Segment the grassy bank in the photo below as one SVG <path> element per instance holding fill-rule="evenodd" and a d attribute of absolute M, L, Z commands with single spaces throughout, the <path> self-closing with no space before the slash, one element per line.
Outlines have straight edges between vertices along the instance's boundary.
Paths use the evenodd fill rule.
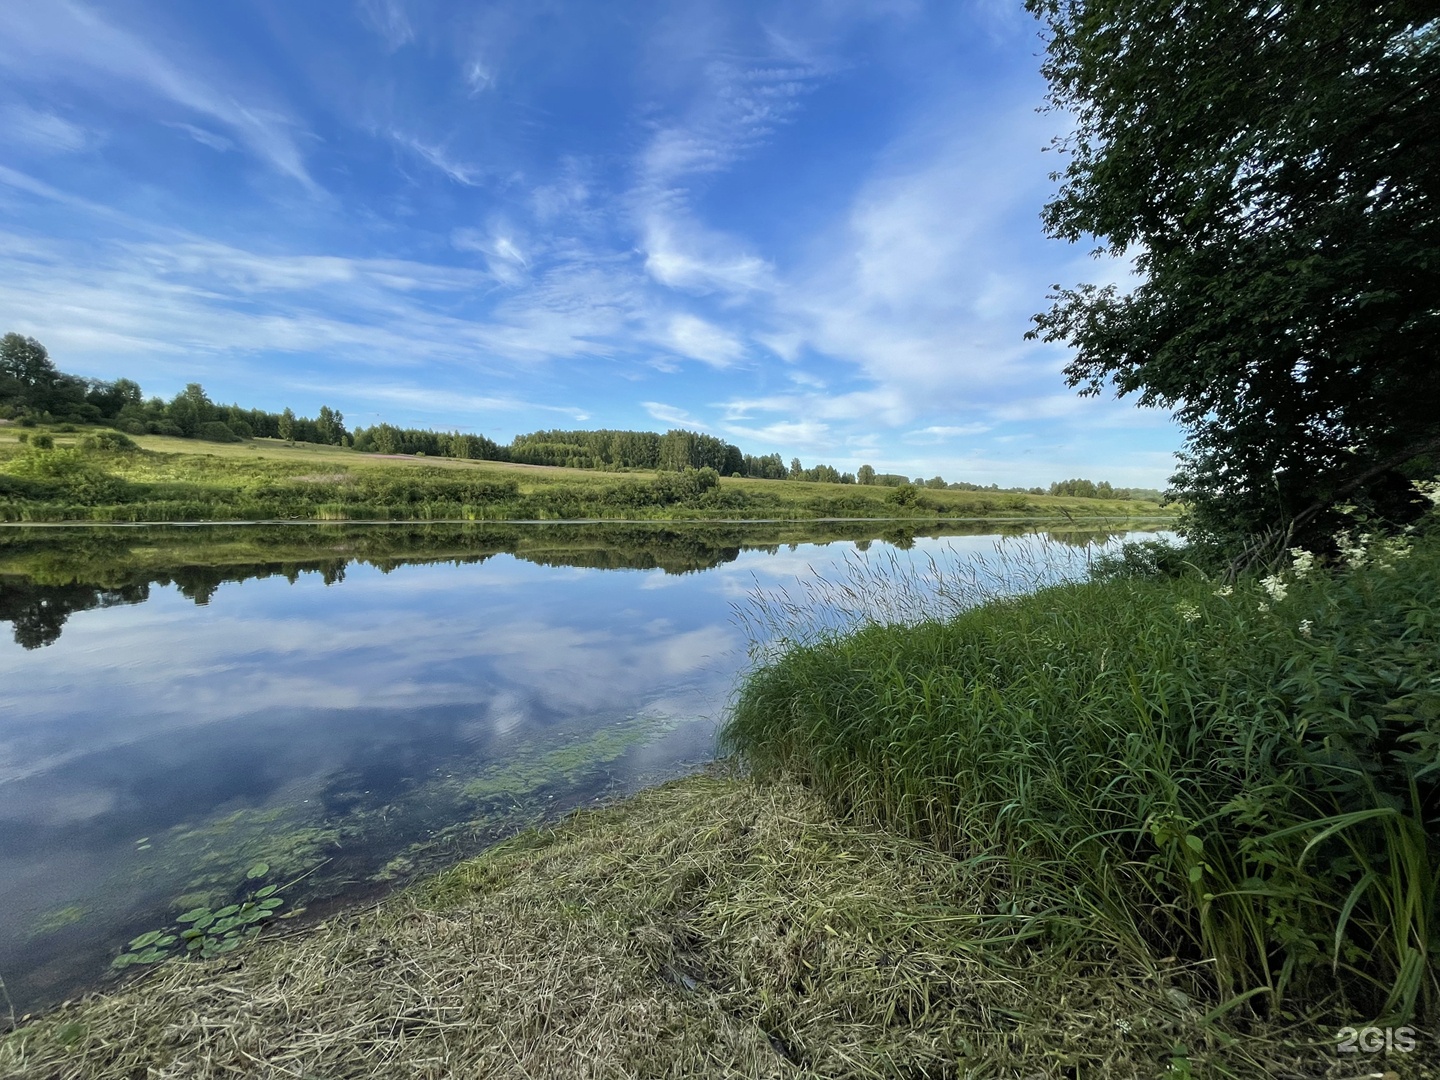
<path fill-rule="evenodd" d="M 1440 541 L 1431 518 L 1429 535 L 1396 542 L 1349 540 L 1340 565 L 1323 571 L 1304 557 L 1282 574 L 1228 586 L 1191 572 L 1178 577 L 1130 576 L 1054 587 L 916 626 L 871 625 L 799 641 L 745 684 L 725 737 L 759 775 L 796 775 L 849 819 L 885 825 L 967 863 L 989 863 L 1004 883 L 1000 906 L 1035 915 L 1049 941 L 1100 939 L 1141 967 L 1171 956 L 1204 972 L 1204 1004 L 1239 1018 L 1291 1019 L 1328 1030 L 1371 1021 L 1421 1024 L 1428 1040 L 1437 1016 L 1437 876 L 1440 872 Z"/>
<path fill-rule="evenodd" d="M 1101 936 L 1059 944 L 1031 935 L 1032 920 L 1003 916 L 1009 874 L 999 863 L 957 860 L 890 832 L 838 821 L 818 797 L 785 781 L 761 786 L 719 775 L 681 781 L 520 837 L 380 906 L 217 961 L 165 965 L 125 990 L 62 1007 L 0 1041 L 0 1076 L 90 1078 L 143 1076 L 440 1077 L 1101 1077 L 1323 1075 L 1336 1056 L 1293 1030 L 1207 1021 L 1195 995 L 1204 975 L 1184 963 L 1153 964 Z"/>
<path fill-rule="evenodd" d="M 1164 516 L 1156 504 L 1146 502 L 714 477 L 708 469 L 683 473 L 615 473 L 492 462 L 367 455 L 346 448 L 256 440 L 232 444 L 207 444 L 159 436 L 137 437 L 133 449 L 83 433 L 23 432 L 51 435 L 55 448 L 43 451 L 17 441 L 21 431 L 0 430 L 0 521 L 470 520 L 653 519 L 977 518 L 1043 520 L 1096 520 Z"/>

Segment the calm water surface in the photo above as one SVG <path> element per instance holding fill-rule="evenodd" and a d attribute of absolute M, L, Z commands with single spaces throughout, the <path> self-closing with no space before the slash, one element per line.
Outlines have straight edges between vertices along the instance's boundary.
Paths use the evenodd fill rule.
<path fill-rule="evenodd" d="M 18 1011 L 35 1009 L 113 976 L 112 961 L 147 930 L 184 930 L 175 917 L 188 909 L 218 909 L 274 885 L 275 917 L 319 914 L 473 852 L 538 818 L 694 770 L 713 757 L 716 729 L 747 648 L 731 607 L 757 586 L 783 586 L 814 570 L 825 574 L 861 547 L 914 562 L 993 552 L 995 535 L 920 536 L 877 523 L 826 527 L 822 542 L 780 543 L 784 528 L 477 529 L 5 530 L 0 548 L 0 971 Z"/>

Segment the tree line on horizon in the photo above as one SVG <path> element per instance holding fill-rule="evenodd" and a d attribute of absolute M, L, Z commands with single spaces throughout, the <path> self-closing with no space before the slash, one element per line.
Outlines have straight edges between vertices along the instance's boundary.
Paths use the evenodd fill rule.
<path fill-rule="evenodd" d="M 442 457 L 610 471 L 711 469 L 721 476 L 808 482 L 1069 496 L 1084 498 L 1161 500 L 1158 489 L 1117 488 L 1108 483 L 1073 478 L 1043 487 L 1002 487 L 878 472 L 868 463 L 852 474 L 822 463 L 807 467 L 795 456 L 787 466 L 779 453 L 752 455 L 715 436 L 676 428 L 665 432 L 617 430 L 544 430 L 517 435 L 507 447 L 481 434 L 400 427 L 386 423 L 347 430 L 342 412 L 322 405 L 315 417 L 299 416 L 290 407 L 278 412 L 214 403 L 199 383 L 191 383 L 168 401 L 158 396 L 145 397 L 138 382 L 124 377 L 111 381 L 89 379 L 59 371 L 40 342 L 13 332 L 0 337 L 0 419 L 18 419 L 22 424 L 63 423 L 107 424 L 128 435 L 158 435 L 226 443 L 256 438 L 348 447 L 364 453 Z"/>

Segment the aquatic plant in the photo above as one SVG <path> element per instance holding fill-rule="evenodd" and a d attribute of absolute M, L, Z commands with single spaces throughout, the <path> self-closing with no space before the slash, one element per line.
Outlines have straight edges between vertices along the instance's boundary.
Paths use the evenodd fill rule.
<path fill-rule="evenodd" d="M 294 881 L 281 885 L 266 885 L 249 893 L 237 902 L 212 910 L 203 906 L 190 909 L 176 916 L 172 926 L 145 932 L 132 939 L 127 948 L 112 961 L 112 968 L 123 970 L 131 966 L 153 964 L 176 954 L 177 947 L 186 954 L 205 959 L 231 952 L 260 934 L 264 924 L 274 917 L 286 901 L 277 894 Z M 258 862 L 247 871 L 246 878 L 250 881 L 261 880 L 271 872 L 268 864 Z"/>

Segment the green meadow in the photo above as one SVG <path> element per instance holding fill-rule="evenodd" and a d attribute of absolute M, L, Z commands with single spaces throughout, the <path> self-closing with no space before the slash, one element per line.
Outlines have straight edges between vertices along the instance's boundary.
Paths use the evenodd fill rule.
<path fill-rule="evenodd" d="M 1087 521 L 1166 517 L 1168 513 L 1152 502 L 1005 493 L 720 477 L 712 470 L 609 472 L 485 461 L 365 454 L 346 448 L 263 439 L 211 444 L 164 436 L 127 437 L 84 429 L 73 432 L 0 428 L 0 520 L 15 522 L 122 522 L 436 520 L 477 521 L 607 519 L 626 520 L 739 520 L 867 518 Z M 37 448 L 35 435 L 49 435 L 53 448 Z"/>

